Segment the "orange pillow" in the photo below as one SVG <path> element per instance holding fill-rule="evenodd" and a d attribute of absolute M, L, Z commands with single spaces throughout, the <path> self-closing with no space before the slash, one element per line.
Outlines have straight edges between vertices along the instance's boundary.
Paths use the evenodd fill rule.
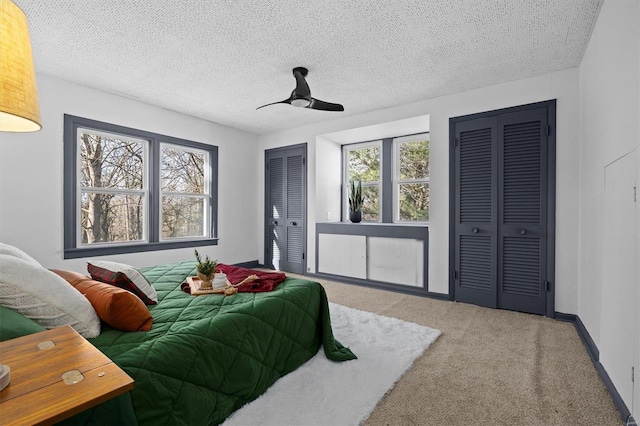
<path fill-rule="evenodd" d="M 151 329 L 153 318 L 145 304 L 135 295 L 127 290 L 94 280 L 82 274 L 72 271 L 51 269 L 51 271 L 62 277 L 87 298 L 95 310 L 99 318 L 107 324 L 114 328 L 125 331 L 147 331 Z"/>

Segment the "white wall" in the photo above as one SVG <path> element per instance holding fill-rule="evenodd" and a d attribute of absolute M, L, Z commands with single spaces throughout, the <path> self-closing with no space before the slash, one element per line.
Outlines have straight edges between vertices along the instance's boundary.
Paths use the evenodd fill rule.
<path fill-rule="evenodd" d="M 321 136 L 316 138 L 316 195 L 315 200 L 316 216 L 317 222 L 337 222 L 341 220 L 341 192 L 342 178 L 341 145 L 336 143 Z"/>
<path fill-rule="evenodd" d="M 633 350 L 631 345 L 624 347 L 602 347 L 602 336 L 607 333 L 619 333 L 619 330 L 604 330 L 602 325 L 612 313 L 601 310 L 601 297 L 607 294 L 607 282 L 603 282 L 603 258 L 611 253 L 603 254 L 603 230 L 606 225 L 601 202 L 604 198 L 604 169 L 607 164 L 632 151 L 640 148 L 640 6 L 636 0 L 609 0 L 604 2 L 589 44 L 579 70 L 580 88 L 580 137 L 579 226 L 578 313 L 602 355 L 608 351 Z M 620 340 L 630 342 L 634 336 L 619 336 Z M 640 230 L 640 223 L 636 223 L 636 229 Z"/>
<path fill-rule="evenodd" d="M 217 124 L 42 75 L 37 75 L 43 129 L 39 132 L 23 134 L 0 133 L 0 241 L 20 247 L 47 267 L 71 269 L 86 272 L 86 259 L 63 260 L 63 173 L 74 172 L 63 168 L 63 114 L 69 114 L 219 146 L 219 210 L 218 229 L 219 245 L 199 248 L 200 251 L 226 263 L 242 262 L 257 259 L 257 235 L 263 235 L 255 220 L 254 212 L 263 209 L 257 200 L 263 188 L 255 185 L 258 180 L 257 170 L 246 165 L 254 162 L 259 153 L 256 148 L 258 136 Z M 193 258 L 193 249 L 180 249 L 111 256 L 104 258 L 139 266 L 151 265 Z"/>
<path fill-rule="evenodd" d="M 323 221 L 322 213 L 333 209 L 334 200 L 328 201 L 323 197 L 317 197 L 317 190 L 323 186 L 317 181 L 324 179 L 325 170 L 316 167 L 316 137 L 324 134 L 419 116 L 430 115 L 431 193 L 429 271 L 429 291 L 448 294 L 449 204 L 449 156 L 448 135 L 449 118 L 468 114 L 557 98 L 557 171 L 556 298 L 556 311 L 577 313 L 577 272 L 578 228 L 576 218 L 578 214 L 578 186 L 579 164 L 577 155 L 579 142 L 578 131 L 579 100 L 578 95 L 578 69 L 571 69 L 527 79 L 493 86 L 359 115 L 260 136 L 259 140 L 261 150 L 305 142 L 309 144 L 309 172 L 308 189 L 309 201 L 307 265 L 315 272 L 315 223 Z M 264 178 L 263 159 L 257 163 L 261 183 Z M 263 221 L 261 213 L 255 215 L 262 229 Z M 261 193 L 260 203 L 265 202 Z M 333 169 L 325 173 L 336 173 Z"/>

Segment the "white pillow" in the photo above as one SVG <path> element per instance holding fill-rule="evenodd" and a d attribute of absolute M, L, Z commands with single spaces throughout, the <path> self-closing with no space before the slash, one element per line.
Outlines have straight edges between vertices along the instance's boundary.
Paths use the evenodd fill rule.
<path fill-rule="evenodd" d="M 101 269 L 114 273 L 118 272 L 125 275 L 131 283 L 124 285 L 118 282 L 117 277 L 108 277 L 112 279 L 105 279 L 104 274 L 96 275 L 96 271 L 89 267 L 88 270 L 93 279 L 115 285 L 128 290 L 136 294 L 147 304 L 155 304 L 159 300 L 155 289 L 141 273 L 131 265 L 108 261 L 89 261 L 88 264 Z M 132 283 L 136 288 L 128 288 Z"/>
<path fill-rule="evenodd" d="M 85 297 L 65 280 L 53 272 L 12 255 L 0 254 L 0 305 L 10 308 L 33 320 L 42 326 L 48 329 L 69 325 L 85 338 L 97 337 L 100 333 L 100 321 L 95 311 L 86 297 Z"/>
<path fill-rule="evenodd" d="M 0 242 L 0 254 L 11 255 L 27 261 L 37 266 L 41 266 L 41 264 L 33 258 L 21 250 L 16 247 Z"/>

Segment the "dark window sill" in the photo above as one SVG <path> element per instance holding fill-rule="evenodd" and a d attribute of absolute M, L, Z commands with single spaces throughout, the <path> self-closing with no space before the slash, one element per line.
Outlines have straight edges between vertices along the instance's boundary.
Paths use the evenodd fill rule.
<path fill-rule="evenodd" d="M 361 235 L 373 237 L 382 237 L 403 238 L 422 239 L 428 241 L 429 226 L 427 224 L 417 225 L 410 225 L 390 223 L 383 223 L 369 222 L 365 223 L 335 222 L 322 222 L 316 224 L 316 234 L 323 234 Z"/>
<path fill-rule="evenodd" d="M 340 222 L 318 222 L 321 223 L 326 223 L 347 225 L 362 226 L 362 225 L 371 226 L 395 226 L 418 227 L 429 227 L 429 222 L 382 222 L 366 221 L 362 221 L 358 223 L 353 223 L 349 221 L 344 221 Z"/>
<path fill-rule="evenodd" d="M 64 259 L 71 259 L 120 254 L 165 250 L 214 245 L 218 245 L 218 238 L 213 239 L 197 240 L 147 243 L 139 244 L 131 244 L 115 246 L 85 247 L 87 248 L 69 248 L 64 250 Z"/>

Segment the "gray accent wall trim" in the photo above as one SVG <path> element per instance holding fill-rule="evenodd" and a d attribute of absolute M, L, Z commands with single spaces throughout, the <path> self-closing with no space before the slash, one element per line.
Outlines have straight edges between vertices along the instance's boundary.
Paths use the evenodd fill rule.
<path fill-rule="evenodd" d="M 176 242 L 162 242 L 124 245 L 117 247 L 96 247 L 88 249 L 81 248 L 79 249 L 65 249 L 64 254 L 64 259 L 70 259 L 85 258 L 91 256 L 99 256 L 115 254 L 124 254 L 176 249 L 192 247 L 197 247 L 215 245 L 219 244 L 217 239 L 207 239 L 205 240 L 195 240 L 187 242 L 182 241 Z"/>
<path fill-rule="evenodd" d="M 194 247 L 218 244 L 218 149 L 216 145 L 202 143 L 85 118 L 64 114 L 64 135 L 63 158 L 65 171 L 63 180 L 64 190 L 63 206 L 64 210 L 63 230 L 64 244 L 64 259 L 80 258 L 87 257 Z M 76 205 L 77 187 L 76 183 L 77 175 L 76 157 L 77 153 L 77 131 L 78 127 L 98 130 L 133 137 L 149 141 L 150 176 L 160 176 L 160 143 L 168 143 L 206 151 L 210 154 L 211 171 L 211 196 L 209 200 L 209 213 L 211 220 L 208 238 L 168 241 L 160 241 L 160 184 L 154 179 L 149 179 L 148 204 L 149 208 L 148 225 L 148 242 L 117 245 L 113 244 L 93 247 L 77 247 L 77 212 Z"/>
<path fill-rule="evenodd" d="M 608 391 L 619 413 L 624 424 L 634 424 L 629 422 L 633 418 L 630 411 L 622 399 L 610 378 L 605 368 L 599 361 L 599 351 L 585 326 L 578 315 L 555 312 L 555 318 L 559 320 L 573 323 L 600 377 Z"/>
<path fill-rule="evenodd" d="M 394 160 L 393 151 L 393 138 L 383 139 L 382 148 L 382 173 L 381 204 L 381 223 L 392 223 L 394 218 L 393 217 L 393 164 Z"/>
<path fill-rule="evenodd" d="M 429 227 L 425 225 L 419 226 L 414 225 L 396 224 L 368 223 L 359 223 L 355 224 L 346 222 L 321 222 L 316 224 L 316 234 L 321 233 L 349 235 L 359 235 L 375 237 L 407 238 L 424 240 L 428 243 Z"/>
<path fill-rule="evenodd" d="M 351 285 L 355 285 L 389 291 L 430 298 L 445 301 L 449 300 L 449 296 L 446 294 L 431 292 L 423 288 L 400 285 L 370 280 L 366 280 L 342 276 L 324 273 L 307 273 L 304 275 L 311 278 L 324 279 Z"/>
<path fill-rule="evenodd" d="M 255 260 L 237 263 L 234 263 L 233 266 L 234 266 L 251 269 L 252 268 L 257 268 L 264 267 L 264 265 L 261 265 L 257 259 Z"/>
<path fill-rule="evenodd" d="M 539 103 L 547 106 L 548 112 L 548 123 L 549 129 L 547 149 L 548 163 L 549 164 L 547 177 L 548 181 L 547 224 L 548 233 L 547 246 L 547 259 L 546 259 L 549 288 L 547 292 L 547 316 L 553 318 L 555 314 L 555 306 L 556 248 L 555 240 L 556 220 L 556 127 L 556 99 Z"/>
<path fill-rule="evenodd" d="M 593 340 L 581 320 L 577 315 L 557 312 L 555 314 L 555 318 L 561 321 L 564 321 L 574 323 L 575 326 L 583 342 L 592 361 L 595 363 L 599 361 L 599 351 Z"/>

